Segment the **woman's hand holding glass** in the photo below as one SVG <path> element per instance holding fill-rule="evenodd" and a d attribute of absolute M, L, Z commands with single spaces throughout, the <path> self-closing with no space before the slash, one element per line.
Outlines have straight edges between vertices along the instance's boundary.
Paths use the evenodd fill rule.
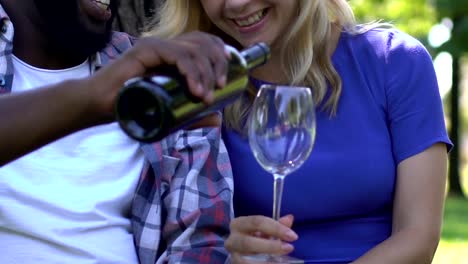
<path fill-rule="evenodd" d="M 290 253 L 295 249 L 289 242 L 295 241 L 298 237 L 296 233 L 291 229 L 294 219 L 293 215 L 288 215 L 281 218 L 277 221 L 269 217 L 259 215 L 255 216 L 251 216 L 237 217 L 231 221 L 230 230 L 230 234 L 225 243 L 225 246 L 231 254 L 231 259 L 232 263 L 259 263 L 258 261 L 250 262 L 242 256 L 249 255 L 259 254 L 276 255 L 285 255 Z M 272 240 L 271 237 L 279 238 Z"/>

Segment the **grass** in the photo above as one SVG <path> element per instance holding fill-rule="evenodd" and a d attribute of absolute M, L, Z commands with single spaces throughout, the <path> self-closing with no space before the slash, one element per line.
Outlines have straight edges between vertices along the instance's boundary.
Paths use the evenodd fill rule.
<path fill-rule="evenodd" d="M 464 198 L 448 197 L 446 202 L 445 209 L 442 236 L 439 246 L 434 259 L 433 264 L 464 264 L 468 263 L 468 198 Z M 466 195 L 468 192 L 468 166 L 466 166 L 463 173 L 463 183 Z"/>
<path fill-rule="evenodd" d="M 444 222 L 441 241 L 434 259 L 433 264 L 464 264 L 468 263 L 468 199 L 464 198 L 459 198 L 449 197 L 447 200 L 444 218 Z"/>

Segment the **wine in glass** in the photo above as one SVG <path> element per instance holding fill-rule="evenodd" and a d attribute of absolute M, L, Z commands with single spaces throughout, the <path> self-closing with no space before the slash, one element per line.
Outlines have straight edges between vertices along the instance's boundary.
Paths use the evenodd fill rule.
<path fill-rule="evenodd" d="M 265 170 L 273 175 L 274 181 L 273 216 L 275 220 L 279 219 L 280 213 L 283 185 L 286 176 L 297 170 L 310 155 L 314 143 L 316 126 L 315 115 L 315 109 L 311 89 L 307 87 L 268 85 L 262 85 L 253 104 L 248 120 L 248 133 L 249 143 L 256 160 Z M 253 255 L 245 258 L 266 263 L 302 263 L 304 261 L 287 256 Z"/>

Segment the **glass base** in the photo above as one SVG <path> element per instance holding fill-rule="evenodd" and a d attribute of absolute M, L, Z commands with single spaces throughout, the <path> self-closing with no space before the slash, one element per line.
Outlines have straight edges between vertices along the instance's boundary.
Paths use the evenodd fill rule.
<path fill-rule="evenodd" d="M 287 256 L 265 255 L 267 254 L 260 254 L 256 255 L 253 255 L 243 256 L 244 259 L 248 261 L 253 263 L 268 264 L 278 263 L 291 264 L 302 264 L 305 262 L 304 261 L 293 257 Z"/>

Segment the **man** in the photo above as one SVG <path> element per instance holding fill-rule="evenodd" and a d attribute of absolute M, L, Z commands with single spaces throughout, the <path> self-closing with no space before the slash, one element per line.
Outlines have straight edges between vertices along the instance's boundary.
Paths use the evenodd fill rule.
<path fill-rule="evenodd" d="M 227 155 L 220 139 L 217 118 L 204 119 L 203 128 L 177 132 L 158 143 L 147 145 L 137 143 L 125 136 L 113 120 L 112 111 L 119 88 L 130 78 L 150 73 L 153 68 L 163 63 L 175 64 L 186 77 L 192 93 L 209 103 L 212 99 L 212 94 L 201 87 L 223 86 L 225 81 L 226 57 L 222 43 L 214 37 L 199 33 L 186 34 L 171 40 L 143 39 L 136 42 L 124 34 L 109 33 L 117 1 L 76 0 L 60 1 L 36 0 L 0 0 L 1 33 L 0 38 L 0 110 L 2 117 L 0 125 L 0 203 L 0 263 L 222 263 L 226 257 L 223 242 L 231 215 L 232 184 Z"/>

